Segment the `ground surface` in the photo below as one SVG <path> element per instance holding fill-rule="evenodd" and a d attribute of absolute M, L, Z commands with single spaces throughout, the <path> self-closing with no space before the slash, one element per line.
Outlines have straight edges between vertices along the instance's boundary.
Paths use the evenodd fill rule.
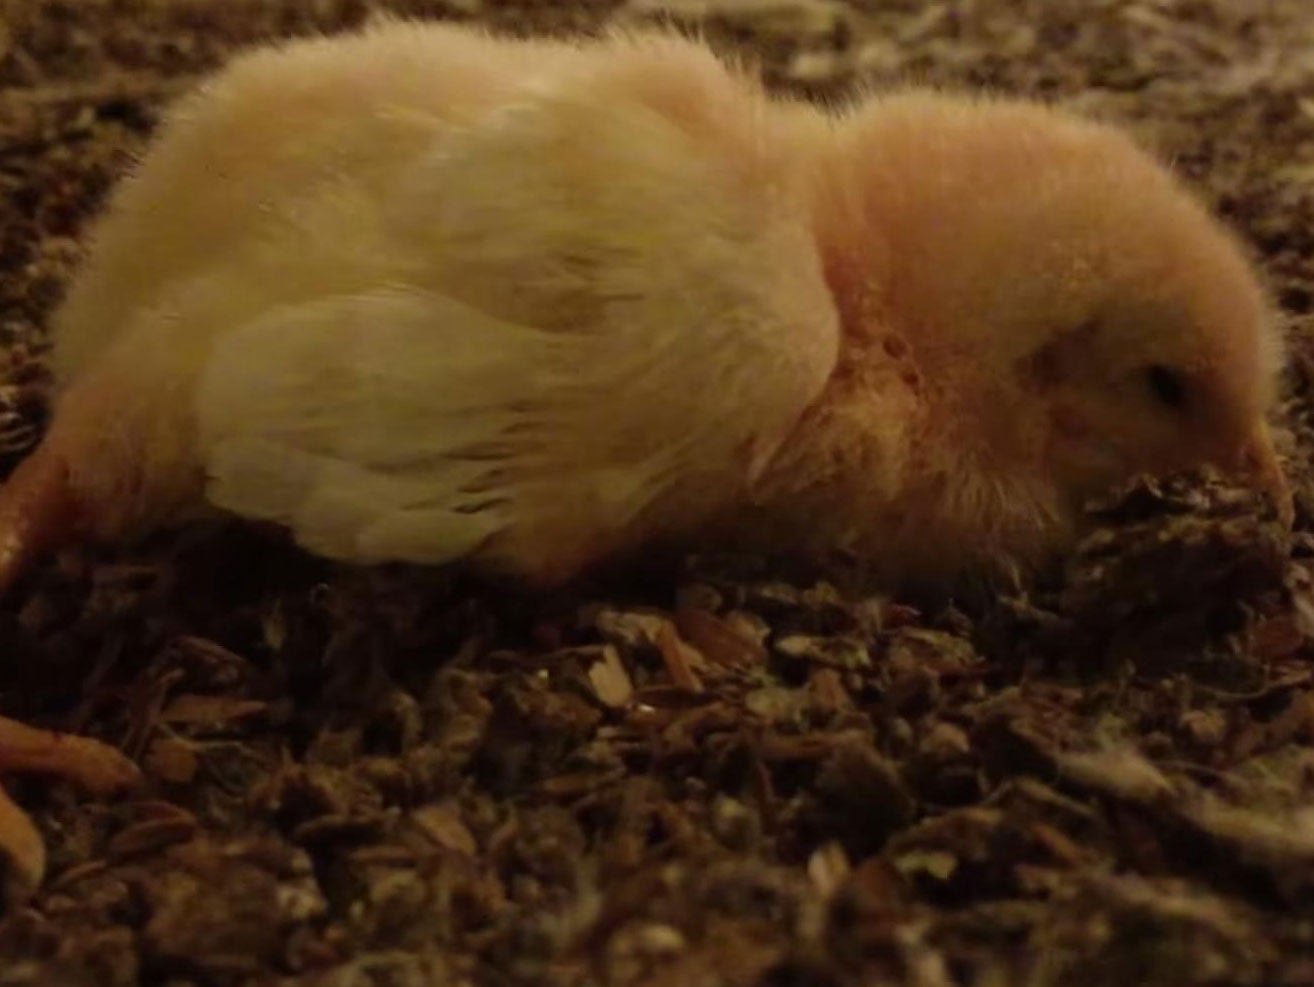
<path fill-rule="evenodd" d="M 1289 456 L 1300 493 L 1298 535 L 1287 543 L 1244 497 L 1213 486 L 1136 489 L 1098 519 L 1103 527 L 1053 585 L 973 608 L 930 611 L 748 565 L 692 560 L 686 575 L 530 602 L 424 571 L 357 572 L 325 566 L 242 528 L 188 530 L 121 558 L 69 554 L 0 612 L 0 707 L 10 714 L 107 738 L 141 759 L 149 786 L 136 797 L 100 803 L 28 778 L 9 784 L 50 840 L 52 878 L 32 903 L 0 916 L 0 986 L 127 985 L 727 984 L 1099 985 L 1314 984 L 1314 642 L 1308 402 L 1314 366 L 1302 350 L 1314 285 L 1314 7 L 1305 0 L 977 0 L 742 3 L 683 3 L 720 41 L 756 51 L 773 81 L 827 99 L 862 79 L 924 78 L 1059 95 L 1126 122 L 1171 155 L 1258 247 L 1296 338 Z M 10 348 L 0 435 L 12 456 L 32 439 L 41 409 L 40 325 L 78 253 L 74 238 L 167 99 L 235 45 L 274 34 L 357 24 L 374 7 L 489 20 L 513 29 L 585 28 L 645 14 L 639 3 L 470 0 L 0 0 L 0 325 Z"/>

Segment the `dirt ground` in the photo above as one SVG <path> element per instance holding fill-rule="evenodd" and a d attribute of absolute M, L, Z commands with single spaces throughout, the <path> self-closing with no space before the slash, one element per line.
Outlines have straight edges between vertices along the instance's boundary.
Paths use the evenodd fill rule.
<path fill-rule="evenodd" d="M 50 841 L 51 878 L 32 902 L 0 913 L 0 987 L 563 985 L 859 985 L 1090 987 L 1314 984 L 1314 406 L 1314 320 L 1314 5 L 1305 0 L 679 0 L 674 10 L 723 45 L 754 53 L 775 85 L 830 100 L 861 82 L 934 81 L 1056 96 L 1131 126 L 1196 182 L 1260 253 L 1293 338 L 1286 451 L 1298 493 L 1297 534 L 1287 539 L 1247 495 L 1208 480 L 1139 485 L 1092 509 L 1096 530 L 1060 574 L 982 602 L 920 607 L 759 560 L 690 557 L 683 569 L 533 600 L 437 571 L 332 567 L 239 524 L 194 526 L 118 555 L 67 552 L 0 609 L 0 709 L 30 721 L 86 732 L 122 746 L 144 766 L 148 786 L 135 796 L 101 802 L 34 778 L 4 781 Z M 173 96 L 237 45 L 277 35 L 346 27 L 382 9 L 486 21 L 511 30 L 577 30 L 652 18 L 657 4 L 611 0 L 0 0 L 0 337 L 5 342 L 0 438 L 11 464 L 43 424 L 42 323 L 78 256 L 77 234 Z"/>

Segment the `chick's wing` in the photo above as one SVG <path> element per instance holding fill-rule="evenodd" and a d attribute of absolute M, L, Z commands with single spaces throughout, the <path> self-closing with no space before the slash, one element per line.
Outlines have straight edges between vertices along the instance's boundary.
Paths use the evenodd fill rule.
<path fill-rule="evenodd" d="M 391 254 L 407 258 L 403 280 L 272 309 L 216 340 L 197 393 L 200 443 L 212 501 L 241 514 L 280 521 L 316 551 L 343 558 L 440 561 L 492 546 L 515 568 L 532 569 L 545 552 L 571 559 L 675 529 L 725 508 L 823 389 L 836 361 L 838 325 L 802 207 L 782 174 L 741 156 L 646 105 L 565 86 L 543 87 L 462 133 L 439 141 L 398 180 L 380 214 Z"/>

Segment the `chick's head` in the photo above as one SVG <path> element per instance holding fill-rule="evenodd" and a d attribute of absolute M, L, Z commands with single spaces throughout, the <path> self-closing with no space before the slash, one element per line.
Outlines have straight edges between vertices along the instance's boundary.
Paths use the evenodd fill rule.
<path fill-rule="evenodd" d="M 888 98 L 850 118 L 847 161 L 856 198 L 833 209 L 857 230 L 827 261 L 850 339 L 893 331 L 907 341 L 924 386 L 924 446 L 941 452 L 930 457 L 932 468 L 993 477 L 997 486 L 1021 488 L 1056 515 L 1070 514 L 1084 498 L 1140 472 L 1160 474 L 1206 464 L 1246 475 L 1271 494 L 1289 520 L 1290 499 L 1265 426 L 1282 351 L 1267 298 L 1242 248 L 1169 172 L 1119 131 L 1033 104 L 972 101 L 922 94 Z M 856 246 L 861 240 L 879 244 L 875 252 Z"/>

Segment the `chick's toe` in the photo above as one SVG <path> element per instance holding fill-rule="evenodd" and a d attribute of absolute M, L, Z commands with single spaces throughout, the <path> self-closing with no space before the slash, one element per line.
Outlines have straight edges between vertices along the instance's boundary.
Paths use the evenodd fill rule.
<path fill-rule="evenodd" d="M 133 762 L 116 749 L 95 739 L 38 729 L 0 716 L 0 775 L 13 772 L 46 774 L 66 779 L 91 794 L 107 795 L 134 787 L 140 780 L 140 771 Z M 6 859 L 8 877 L 7 898 L 26 898 L 39 886 L 44 876 L 46 859 L 43 842 L 31 819 L 0 789 L 0 855 Z"/>
<path fill-rule="evenodd" d="M 31 818 L 19 808 L 0 786 L 0 909 L 5 903 L 21 901 L 31 896 L 43 881 L 46 864 L 45 845 Z"/>

